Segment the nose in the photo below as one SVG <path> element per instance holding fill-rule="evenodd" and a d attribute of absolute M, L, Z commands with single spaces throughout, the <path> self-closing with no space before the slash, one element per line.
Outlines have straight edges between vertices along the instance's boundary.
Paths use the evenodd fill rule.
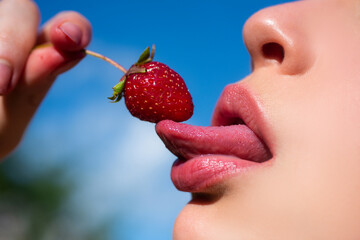
<path fill-rule="evenodd" d="M 304 2 L 294 2 L 264 9 L 256 13 L 248 19 L 244 26 L 243 33 L 245 44 L 251 56 L 253 70 L 264 67 L 272 67 L 276 68 L 283 74 L 292 75 L 303 74 L 310 68 L 314 60 L 312 54 L 310 47 L 305 18 L 306 18 L 306 10 L 302 4 Z"/>

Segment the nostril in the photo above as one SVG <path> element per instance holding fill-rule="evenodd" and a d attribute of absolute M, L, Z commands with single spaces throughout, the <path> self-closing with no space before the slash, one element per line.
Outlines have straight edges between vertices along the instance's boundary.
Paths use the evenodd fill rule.
<path fill-rule="evenodd" d="M 284 59 L 284 48 L 279 44 L 274 42 L 270 42 L 263 45 L 262 50 L 263 57 L 266 59 L 275 60 L 279 63 L 282 63 Z"/>

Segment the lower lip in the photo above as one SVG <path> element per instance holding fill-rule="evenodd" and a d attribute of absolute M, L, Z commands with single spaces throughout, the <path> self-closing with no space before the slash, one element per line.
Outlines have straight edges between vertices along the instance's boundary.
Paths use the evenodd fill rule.
<path fill-rule="evenodd" d="M 246 173 L 250 169 L 263 165 L 263 163 L 259 163 L 241 159 L 235 157 L 219 155 L 204 155 L 186 161 L 178 159 L 173 165 L 171 173 L 171 178 L 176 188 L 181 191 L 197 193 L 195 192 L 204 192 L 222 183 L 226 180 L 233 176 Z"/>

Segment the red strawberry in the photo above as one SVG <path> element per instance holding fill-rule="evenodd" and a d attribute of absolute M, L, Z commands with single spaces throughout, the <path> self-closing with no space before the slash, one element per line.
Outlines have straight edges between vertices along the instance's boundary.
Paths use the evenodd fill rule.
<path fill-rule="evenodd" d="M 192 98 L 188 90 L 184 81 L 180 75 L 163 63 L 152 61 L 155 51 L 153 45 L 152 53 L 148 47 L 136 63 L 127 71 L 118 84 L 113 87 L 114 92 L 113 96 L 109 98 L 115 102 L 119 101 L 124 94 L 125 104 L 132 115 L 142 120 L 156 123 L 162 120 L 168 119 L 179 122 L 187 120 L 192 116 L 194 107 L 192 102 Z"/>

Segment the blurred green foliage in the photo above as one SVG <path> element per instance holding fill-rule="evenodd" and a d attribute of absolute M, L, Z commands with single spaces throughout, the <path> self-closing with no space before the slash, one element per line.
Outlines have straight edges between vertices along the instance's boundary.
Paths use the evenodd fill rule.
<path fill-rule="evenodd" d="M 36 173 L 27 170 L 23 161 L 25 154 L 16 153 L 0 164 L 0 240 L 48 240 L 73 239 L 94 240 L 107 239 L 107 234 L 110 223 L 103 223 L 89 229 L 80 229 L 74 213 L 68 203 L 69 198 L 74 190 L 74 183 L 65 177 L 66 169 L 59 167 L 51 169 L 46 169 Z"/>

